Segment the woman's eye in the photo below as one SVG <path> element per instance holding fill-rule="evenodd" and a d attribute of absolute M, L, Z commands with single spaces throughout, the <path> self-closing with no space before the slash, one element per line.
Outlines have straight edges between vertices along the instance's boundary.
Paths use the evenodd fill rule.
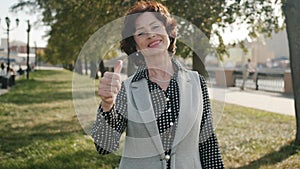
<path fill-rule="evenodd" d="M 145 33 L 141 32 L 136 33 L 137 36 L 141 36 Z"/>
<path fill-rule="evenodd" d="M 159 28 L 161 26 L 153 26 L 152 29 L 154 30 Z"/>

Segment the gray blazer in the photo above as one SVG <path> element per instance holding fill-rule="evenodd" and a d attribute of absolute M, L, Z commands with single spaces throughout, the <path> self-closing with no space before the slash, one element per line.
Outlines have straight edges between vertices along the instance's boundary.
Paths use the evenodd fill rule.
<path fill-rule="evenodd" d="M 122 158 L 120 164 L 120 169 L 166 169 L 166 160 L 154 113 L 146 78 L 135 82 L 131 82 L 132 78 L 129 78 L 124 82 L 126 89 L 128 105 L 128 121 L 126 131 L 126 135 Z M 172 147 L 171 158 L 171 169 L 202 169 L 198 149 L 200 128 L 203 110 L 203 103 L 202 92 L 198 73 L 184 69 L 179 69 L 178 76 L 178 82 L 180 93 L 180 109 L 177 129 Z"/>

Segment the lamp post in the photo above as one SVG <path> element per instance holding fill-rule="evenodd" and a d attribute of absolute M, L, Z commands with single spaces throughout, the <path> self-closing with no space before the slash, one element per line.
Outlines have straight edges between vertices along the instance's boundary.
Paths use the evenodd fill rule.
<path fill-rule="evenodd" d="M 30 48 L 29 43 L 29 38 L 31 27 L 30 22 L 28 19 L 27 22 L 28 27 L 26 31 L 27 31 L 27 79 L 29 79 L 29 74 L 31 70 L 30 68 L 29 59 Z"/>
<path fill-rule="evenodd" d="M 34 49 L 35 53 L 35 66 L 37 69 L 38 64 L 38 60 L 37 49 L 37 45 L 35 41 L 34 44 L 35 48 L 34 46 L 35 50 Z"/>
<path fill-rule="evenodd" d="M 11 69 L 10 68 L 10 49 L 9 36 L 9 32 L 13 30 L 14 29 L 19 26 L 19 20 L 17 17 L 16 22 L 16 27 L 12 29 L 10 29 L 10 22 L 11 22 L 9 17 L 6 17 L 5 19 L 7 26 L 7 30 L 6 28 L 7 34 L 7 70 Z"/>

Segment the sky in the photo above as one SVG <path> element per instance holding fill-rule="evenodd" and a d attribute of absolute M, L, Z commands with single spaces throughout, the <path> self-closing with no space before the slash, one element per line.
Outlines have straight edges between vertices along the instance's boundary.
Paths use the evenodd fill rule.
<path fill-rule="evenodd" d="M 0 3 L 0 20 L 1 18 L 0 25 L 0 37 L 3 38 L 7 38 L 7 34 L 6 32 L 7 26 L 5 21 L 5 17 L 9 17 L 11 21 L 10 26 L 10 28 L 14 28 L 16 25 L 15 19 L 17 18 L 20 20 L 19 25 L 19 26 L 11 31 L 10 32 L 10 41 L 17 40 L 17 41 L 21 41 L 25 43 L 27 43 L 27 33 L 26 31 L 28 26 L 27 25 L 27 20 L 30 20 L 31 27 L 30 36 L 30 46 L 34 46 L 36 42 L 37 47 L 46 47 L 47 43 L 47 38 L 43 37 L 49 29 L 48 27 L 42 25 L 42 23 L 37 24 L 35 23 L 38 19 L 37 15 L 28 14 L 24 12 L 18 12 L 16 13 L 10 12 L 9 8 L 13 5 L 19 2 L 17 1 L 19 0 L 1 0 Z"/>

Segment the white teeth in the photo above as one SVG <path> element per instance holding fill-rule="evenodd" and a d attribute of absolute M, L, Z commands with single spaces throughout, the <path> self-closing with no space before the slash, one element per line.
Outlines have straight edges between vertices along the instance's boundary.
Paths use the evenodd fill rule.
<path fill-rule="evenodd" d="M 160 41 L 156 41 L 150 44 L 149 43 L 149 47 L 151 47 L 160 43 Z"/>

